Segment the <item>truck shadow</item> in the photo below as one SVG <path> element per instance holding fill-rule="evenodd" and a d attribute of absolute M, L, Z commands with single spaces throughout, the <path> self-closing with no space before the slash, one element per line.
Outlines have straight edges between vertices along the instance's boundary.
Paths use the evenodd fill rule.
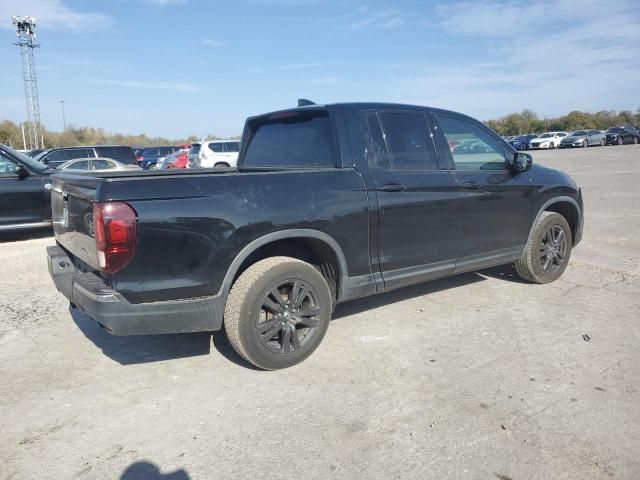
<path fill-rule="evenodd" d="M 210 354 L 211 336 L 210 332 L 160 335 L 123 336 L 113 336 L 91 319 L 75 308 L 69 308 L 71 317 L 83 334 L 101 350 L 107 356 L 122 365 L 127 365 L 156 362 L 167 360 L 206 355 Z"/>
<path fill-rule="evenodd" d="M 53 231 L 51 227 L 45 227 L 41 228 L 22 231 L 12 232 L 0 232 L 0 243 L 5 243 L 29 240 L 34 239 L 38 239 L 50 237 L 53 239 Z"/>
<path fill-rule="evenodd" d="M 70 315 L 83 334 L 107 356 L 122 365 L 141 364 L 190 357 L 209 355 L 211 351 L 211 344 L 225 359 L 242 367 L 252 369 L 257 369 L 237 354 L 230 344 L 224 331 L 157 335 L 125 336 L 113 336 L 88 317 L 75 308 L 69 308 Z M 512 265 L 505 265 L 471 273 L 461 274 L 407 287 L 392 291 L 339 304 L 334 311 L 332 322 L 369 310 L 442 291 L 465 286 L 492 278 L 521 283 Z"/>

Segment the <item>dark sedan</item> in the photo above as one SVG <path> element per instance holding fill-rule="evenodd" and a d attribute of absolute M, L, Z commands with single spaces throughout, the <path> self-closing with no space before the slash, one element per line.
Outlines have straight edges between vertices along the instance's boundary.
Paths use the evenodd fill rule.
<path fill-rule="evenodd" d="M 517 150 L 521 151 L 522 150 L 527 150 L 529 147 L 529 142 L 538 136 L 535 134 L 526 134 L 528 135 L 523 135 L 515 137 L 507 142 Z"/>
<path fill-rule="evenodd" d="M 0 144 L 0 232 L 5 231 L 43 227 L 51 225 L 51 217 L 50 194 L 51 183 L 49 178 L 50 174 L 55 172 L 39 162 L 4 145 Z"/>
<path fill-rule="evenodd" d="M 632 126 L 628 126 L 624 127 L 612 127 L 608 129 L 605 133 L 605 141 L 607 145 L 637 144 L 639 140 L 637 130 Z"/>

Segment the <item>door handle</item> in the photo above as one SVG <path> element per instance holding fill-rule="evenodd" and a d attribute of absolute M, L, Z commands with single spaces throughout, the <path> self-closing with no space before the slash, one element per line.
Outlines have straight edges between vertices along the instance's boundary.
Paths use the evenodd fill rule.
<path fill-rule="evenodd" d="M 400 192 L 405 191 L 407 187 L 405 185 L 397 184 L 388 184 L 381 187 L 380 190 L 386 192 Z"/>
<path fill-rule="evenodd" d="M 479 184 L 477 182 L 473 181 L 466 181 L 468 182 L 464 182 L 462 185 L 463 188 L 469 190 L 475 190 L 479 188 Z"/>

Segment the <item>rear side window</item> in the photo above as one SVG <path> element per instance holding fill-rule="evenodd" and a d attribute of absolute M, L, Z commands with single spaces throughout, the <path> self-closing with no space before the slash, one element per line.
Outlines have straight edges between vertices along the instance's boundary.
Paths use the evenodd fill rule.
<path fill-rule="evenodd" d="M 304 111 L 302 112 L 289 112 L 255 120 L 249 125 L 250 132 L 243 162 L 243 166 L 260 167 L 336 167 L 337 149 L 332 126 L 328 111 Z"/>
<path fill-rule="evenodd" d="M 212 151 L 216 153 L 222 153 L 223 151 L 223 144 L 221 143 L 209 143 L 208 146 L 208 148 Z"/>
<path fill-rule="evenodd" d="M 94 147 L 100 157 L 110 158 L 126 164 L 134 164 L 136 163 L 134 151 L 129 147 Z"/>
<path fill-rule="evenodd" d="M 506 169 L 505 154 L 500 141 L 489 133 L 473 123 L 461 118 L 442 115 L 437 115 L 453 158 L 457 170 L 497 170 Z"/>
<path fill-rule="evenodd" d="M 94 150 L 91 148 L 80 148 L 76 149 L 69 149 L 65 151 L 66 157 L 69 160 L 77 158 L 88 158 L 95 157 Z"/>
<path fill-rule="evenodd" d="M 142 151 L 142 156 L 158 156 L 159 154 L 159 150 L 156 148 L 150 148 Z"/>
<path fill-rule="evenodd" d="M 438 166 L 434 144 L 430 136 L 424 115 L 417 113 L 381 113 L 379 117 L 382 127 L 391 162 L 391 170 L 437 170 Z"/>

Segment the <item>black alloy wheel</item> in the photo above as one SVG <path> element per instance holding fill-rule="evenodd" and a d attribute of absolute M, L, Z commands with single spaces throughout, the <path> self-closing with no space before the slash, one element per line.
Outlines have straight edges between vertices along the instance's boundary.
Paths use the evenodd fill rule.
<path fill-rule="evenodd" d="M 289 279 L 273 287 L 263 298 L 261 307 L 256 319 L 256 333 L 264 347 L 274 353 L 281 354 L 289 354 L 299 349 L 308 342 L 315 333 L 319 324 L 318 316 L 320 312 L 318 294 L 311 285 L 300 279 Z"/>
<path fill-rule="evenodd" d="M 554 273 L 563 267 L 566 260 L 569 247 L 567 236 L 563 228 L 559 225 L 554 224 L 549 227 L 544 236 L 539 251 L 539 261 L 543 271 L 550 273 Z"/>

